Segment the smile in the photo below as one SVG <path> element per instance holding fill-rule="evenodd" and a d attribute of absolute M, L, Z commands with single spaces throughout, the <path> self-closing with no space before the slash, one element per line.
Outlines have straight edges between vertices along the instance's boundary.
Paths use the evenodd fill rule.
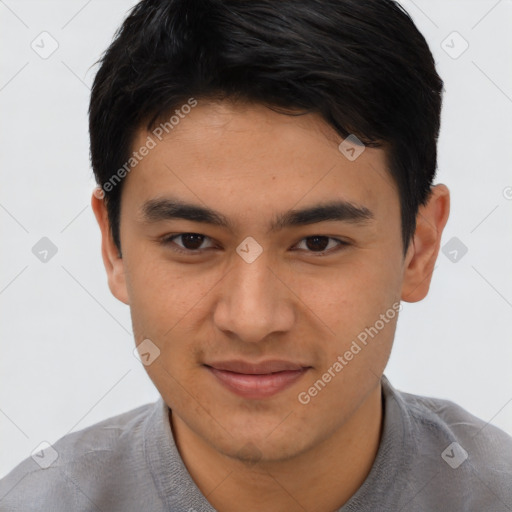
<path fill-rule="evenodd" d="M 287 369 L 279 371 L 263 373 L 242 373 L 205 365 L 209 372 L 227 389 L 239 396 L 249 399 L 261 399 L 270 397 L 288 388 L 302 377 L 310 367 L 302 367 L 294 369 Z"/>

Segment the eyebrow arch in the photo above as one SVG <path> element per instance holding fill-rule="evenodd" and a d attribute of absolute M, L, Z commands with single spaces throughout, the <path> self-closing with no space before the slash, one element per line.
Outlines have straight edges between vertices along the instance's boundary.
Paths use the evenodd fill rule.
<path fill-rule="evenodd" d="M 363 224 L 371 222 L 375 219 L 374 213 L 366 207 L 347 201 L 339 200 L 322 203 L 298 210 L 290 210 L 275 217 L 269 227 L 269 233 L 278 231 L 291 227 L 295 227 L 328 221 L 340 221 L 355 224 Z M 232 222 L 220 213 L 210 208 L 172 198 L 159 198 L 146 201 L 142 207 L 142 222 L 151 223 L 179 218 L 194 222 L 205 223 L 234 230 Z"/>

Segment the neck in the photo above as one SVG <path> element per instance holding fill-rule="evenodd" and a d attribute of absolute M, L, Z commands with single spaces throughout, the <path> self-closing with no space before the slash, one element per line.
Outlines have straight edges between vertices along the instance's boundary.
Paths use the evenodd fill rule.
<path fill-rule="evenodd" d="M 367 477 L 375 459 L 381 438 L 383 414 L 380 381 L 348 421 L 329 438 L 291 459 L 280 461 L 260 461 L 254 464 L 248 464 L 225 456 L 196 434 L 175 414 L 169 414 L 176 446 L 194 482 L 213 507 L 221 512 L 237 512 L 241 510 L 252 512 L 263 510 L 273 511 L 302 512 L 309 510 L 331 512 L 343 506 L 358 489 Z"/>

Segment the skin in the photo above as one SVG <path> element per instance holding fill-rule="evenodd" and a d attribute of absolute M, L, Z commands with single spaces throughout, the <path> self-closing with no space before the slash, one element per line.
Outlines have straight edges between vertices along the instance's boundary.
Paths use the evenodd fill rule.
<path fill-rule="evenodd" d="M 434 185 L 428 204 L 420 208 L 414 238 L 404 259 L 400 230 L 399 198 L 396 186 L 386 170 L 385 149 L 367 148 L 355 161 L 349 161 L 337 148 L 342 139 L 318 115 L 286 116 L 257 104 L 201 101 L 125 178 L 122 196 L 120 233 L 122 258 L 113 243 L 104 202 L 93 193 L 92 206 L 102 233 L 102 254 L 112 294 L 130 307 L 136 345 L 149 338 L 160 350 L 160 355 L 145 369 L 173 413 L 169 417 L 178 449 L 191 476 L 211 504 L 219 511 L 332 511 L 342 506 L 364 482 L 374 461 L 381 437 L 382 411 L 380 379 L 390 355 L 398 314 L 305 406 L 298 401 L 298 394 L 309 389 L 348 348 L 359 334 L 399 301 L 417 302 L 427 295 L 442 233 L 449 216 L 449 191 L 445 185 Z M 257 362 L 267 359 L 285 359 L 313 367 L 290 387 L 269 398 L 258 400 L 234 396 L 203 365 L 208 362 L 235 359 Z M 368 207 L 374 214 L 374 221 L 361 225 L 334 220 L 267 233 L 267 226 L 276 214 L 340 198 Z M 144 223 L 141 208 L 145 200 L 171 196 L 219 211 L 233 223 L 233 230 L 178 218 Z M 182 238 L 163 244 L 164 236 L 194 232 L 205 236 L 202 254 L 179 254 L 171 247 L 190 248 Z M 235 250 L 248 235 L 254 238 L 264 250 L 256 260 L 247 264 Z M 331 240 L 324 256 L 318 256 L 316 245 L 306 243 L 315 235 L 344 240 L 351 245 L 341 247 Z M 148 133 L 140 129 L 132 148 L 143 146 Z"/>

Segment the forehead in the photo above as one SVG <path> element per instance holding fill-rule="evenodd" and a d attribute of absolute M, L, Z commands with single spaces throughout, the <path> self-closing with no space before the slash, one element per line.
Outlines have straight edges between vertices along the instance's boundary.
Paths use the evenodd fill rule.
<path fill-rule="evenodd" d="M 132 144 L 132 150 L 140 153 L 143 146 L 151 147 L 126 177 L 123 194 L 135 198 L 138 205 L 167 193 L 190 202 L 205 204 L 228 215 L 271 215 L 298 205 L 305 206 L 327 200 L 341 199 L 366 207 L 378 216 L 393 213 L 398 205 L 397 189 L 387 170 L 385 149 L 367 147 L 355 160 L 349 160 L 338 146 L 344 140 L 318 114 L 290 115 L 278 113 L 262 105 L 225 102 L 211 103 L 199 102 L 194 108 L 179 112 L 166 124 L 156 125 L 157 132 L 140 128 Z"/>

